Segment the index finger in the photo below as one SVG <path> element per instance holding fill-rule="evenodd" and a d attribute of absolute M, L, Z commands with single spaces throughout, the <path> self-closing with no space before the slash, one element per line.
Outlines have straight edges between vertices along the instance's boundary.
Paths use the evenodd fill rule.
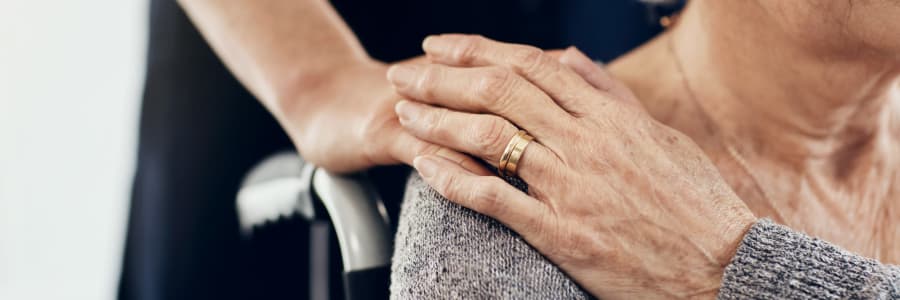
<path fill-rule="evenodd" d="M 423 42 L 423 49 L 431 60 L 438 63 L 454 66 L 471 67 L 496 65 L 509 68 L 543 90 L 554 99 L 559 106 L 577 116 L 582 115 L 589 111 L 588 104 L 585 99 L 602 97 L 591 84 L 587 82 L 578 74 L 561 63 L 551 55 L 538 48 L 526 45 L 503 43 L 475 35 L 447 34 L 436 36 L 429 36 Z"/>

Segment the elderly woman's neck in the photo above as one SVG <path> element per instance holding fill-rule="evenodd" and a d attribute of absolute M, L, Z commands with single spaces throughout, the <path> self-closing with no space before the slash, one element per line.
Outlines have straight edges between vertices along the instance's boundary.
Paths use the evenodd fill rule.
<path fill-rule="evenodd" d="M 672 46 L 675 57 L 683 66 L 683 74 L 696 99 L 725 134 L 730 134 L 749 144 L 741 147 L 752 147 L 754 151 L 807 163 L 844 157 L 858 157 L 868 151 L 883 151 L 880 141 L 891 138 L 890 131 L 900 97 L 900 58 L 869 50 L 863 45 L 854 45 L 853 41 L 822 38 L 817 28 L 809 28 L 805 35 L 796 35 L 763 7 L 751 1 L 694 1 L 672 32 Z"/>

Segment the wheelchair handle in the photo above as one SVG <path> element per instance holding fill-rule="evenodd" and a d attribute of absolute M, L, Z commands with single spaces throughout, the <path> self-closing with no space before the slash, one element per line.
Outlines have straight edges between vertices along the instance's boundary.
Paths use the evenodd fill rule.
<path fill-rule="evenodd" d="M 336 232 L 341 249 L 344 272 L 350 272 L 359 271 L 381 267 L 388 266 L 390 262 L 392 241 L 387 213 L 382 201 L 373 186 L 361 175 L 337 175 L 322 169 L 316 169 L 312 177 L 313 191 L 321 201 L 328 212 Z"/>
<path fill-rule="evenodd" d="M 268 158 L 256 166 L 246 177 L 238 193 L 237 202 L 239 219 L 245 234 L 252 234 L 254 227 L 298 215 L 310 221 L 321 220 L 314 208 L 314 202 L 319 201 L 327 212 L 330 223 L 334 227 L 340 248 L 343 267 L 345 299 L 387 299 L 390 270 L 390 259 L 392 248 L 392 237 L 388 215 L 378 193 L 363 174 L 347 175 L 334 174 L 306 162 L 295 153 L 281 153 Z"/>

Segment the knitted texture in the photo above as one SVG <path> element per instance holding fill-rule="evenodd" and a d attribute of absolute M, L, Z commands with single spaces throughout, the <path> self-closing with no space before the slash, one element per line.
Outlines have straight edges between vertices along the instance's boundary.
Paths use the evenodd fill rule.
<path fill-rule="evenodd" d="M 395 239 L 390 292 L 393 299 L 592 299 L 561 271 L 530 246 L 519 236 L 497 221 L 450 202 L 438 194 L 414 173 L 408 184 Z"/>
<path fill-rule="evenodd" d="M 409 181 L 401 211 L 393 258 L 390 290 L 392 299 L 593 299 L 585 291 L 514 232 L 495 220 L 454 204 L 438 194 L 414 174 Z M 900 299 L 900 268 L 886 265 L 847 252 L 827 243 L 790 230 L 765 219 L 752 226 L 726 270 L 718 299 Z M 523 190 L 525 184 L 512 182 Z"/>
<path fill-rule="evenodd" d="M 880 264 L 876 261 L 850 253 L 824 241 L 801 234 L 764 219 L 752 226 L 739 247 L 735 256 L 727 267 L 718 299 L 900 299 L 900 267 Z"/>

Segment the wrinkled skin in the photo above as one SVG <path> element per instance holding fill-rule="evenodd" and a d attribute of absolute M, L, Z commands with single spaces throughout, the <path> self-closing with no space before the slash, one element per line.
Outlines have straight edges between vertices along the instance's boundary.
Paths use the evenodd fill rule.
<path fill-rule="evenodd" d="M 786 1 L 768 0 L 746 1 L 729 0 L 725 1 L 691 1 L 674 28 L 608 65 L 608 70 L 632 89 L 654 118 L 692 138 L 714 162 L 728 183 L 757 216 L 770 218 L 793 229 L 834 243 L 850 251 L 891 264 L 900 263 L 900 153 L 900 38 L 896 33 L 900 28 L 900 19 L 894 17 L 900 10 L 899 1 Z M 749 168 L 745 170 L 729 153 L 727 146 L 737 149 Z M 682 79 L 686 76 L 695 95 L 685 89 Z M 683 62 L 685 75 L 677 70 L 677 61 Z M 667 43 L 672 43 L 678 55 L 671 54 Z"/>
<path fill-rule="evenodd" d="M 500 43 L 476 36 L 445 35 L 425 40 L 424 47 L 433 64 L 397 66 L 387 74 L 400 94 L 423 103 L 403 101 L 396 108 L 401 124 L 416 137 L 469 153 L 495 165 L 509 140 L 521 126 L 537 139 L 525 150 L 518 173 L 529 185 L 529 194 L 522 193 L 495 176 L 483 175 L 483 171 L 460 164 L 458 159 L 436 155 L 419 156 L 414 163 L 426 182 L 452 201 L 500 220 L 518 233 L 591 293 L 602 298 L 636 298 L 713 297 L 717 292 L 723 272 L 744 233 L 756 218 L 727 185 L 713 164 L 690 138 L 652 119 L 626 88 L 598 68 L 570 68 L 532 47 Z M 559 61 L 590 61 L 573 48 L 564 53 Z"/>

